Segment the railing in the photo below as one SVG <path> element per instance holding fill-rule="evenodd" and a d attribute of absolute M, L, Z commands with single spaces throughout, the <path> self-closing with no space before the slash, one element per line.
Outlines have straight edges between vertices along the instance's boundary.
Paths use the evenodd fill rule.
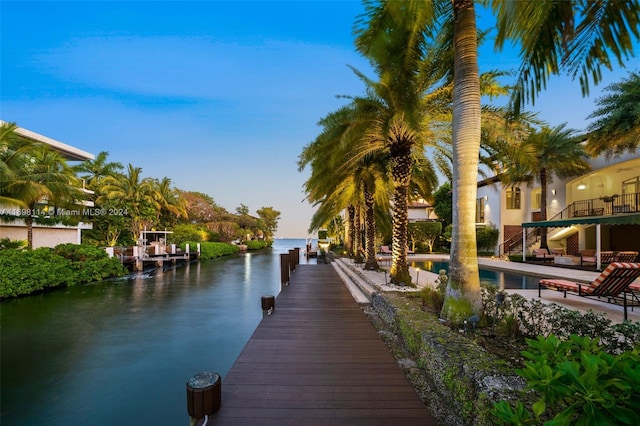
<path fill-rule="evenodd" d="M 640 212 L 640 193 L 633 193 L 620 195 L 616 194 L 609 196 L 605 196 L 597 198 L 577 201 L 574 202 L 557 215 L 548 220 L 563 219 L 588 216 L 609 216 L 611 215 Z"/>
<path fill-rule="evenodd" d="M 522 231 L 508 239 L 502 243 L 499 247 L 499 256 L 507 255 L 511 255 L 512 252 L 518 253 L 522 253 L 522 243 L 523 237 Z M 535 243 L 540 240 L 540 230 L 536 228 L 532 228 L 527 230 L 526 239 L 526 247 L 529 247 Z"/>
<path fill-rule="evenodd" d="M 575 201 L 558 214 L 547 220 L 549 221 L 588 216 L 607 216 L 630 213 L 640 212 L 640 193 L 606 196 L 591 199 Z M 522 231 L 520 233 L 503 242 L 499 247 L 499 256 L 508 255 L 517 250 L 521 253 L 523 249 L 522 246 Z M 527 231 L 526 244 L 527 248 L 539 240 L 541 230 L 536 228 Z"/>

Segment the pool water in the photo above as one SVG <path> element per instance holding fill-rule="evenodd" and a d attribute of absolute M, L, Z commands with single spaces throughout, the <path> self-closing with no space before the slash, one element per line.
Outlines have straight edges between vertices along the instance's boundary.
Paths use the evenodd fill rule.
<path fill-rule="evenodd" d="M 495 285 L 502 289 L 537 289 L 539 280 L 544 277 L 530 275 L 520 274 L 512 272 L 488 269 L 480 267 L 479 272 L 481 283 Z M 448 261 L 417 261 L 410 263 L 410 266 L 435 273 L 439 273 L 442 268 L 448 272 Z"/>

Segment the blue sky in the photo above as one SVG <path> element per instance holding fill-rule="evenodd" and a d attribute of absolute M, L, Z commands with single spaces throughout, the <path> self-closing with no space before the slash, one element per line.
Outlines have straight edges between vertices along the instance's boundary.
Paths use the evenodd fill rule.
<path fill-rule="evenodd" d="M 363 9 L 360 1 L 207 1 L 185 2 L 1 1 L 0 118 L 36 132 L 93 153 L 108 151 L 110 160 L 143 168 L 143 176 L 168 177 L 180 189 L 204 192 L 232 213 L 242 202 L 252 213 L 266 205 L 281 211 L 278 237 L 305 237 L 313 208 L 304 199 L 303 185 L 310 172 L 297 172 L 297 159 L 303 147 L 319 134 L 318 119 L 345 103 L 335 95 L 362 95 L 363 85 L 346 65 L 368 72 L 370 68 L 353 47 L 352 24 Z M 626 70 L 615 70 L 586 98 L 582 98 L 578 83 L 565 78 L 554 78 L 531 110 L 554 126 L 566 122 L 570 128 L 583 129 L 601 88 L 628 75 Z M 480 64 L 483 69 L 511 69 L 518 65 L 517 57 L 511 53 L 495 54 L 489 44 L 481 51 Z M 637 71 L 637 62 L 627 67 Z"/>

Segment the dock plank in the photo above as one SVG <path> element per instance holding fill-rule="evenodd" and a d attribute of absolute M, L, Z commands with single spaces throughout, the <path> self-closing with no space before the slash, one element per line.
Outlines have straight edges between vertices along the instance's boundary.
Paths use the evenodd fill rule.
<path fill-rule="evenodd" d="M 435 421 L 363 312 L 331 266 L 321 265 L 298 265 L 297 271 L 291 275 L 291 284 L 283 289 L 276 299 L 274 314 L 264 317 L 222 383 L 222 402 L 220 410 L 209 419 L 215 425 L 230 425 L 436 425 Z"/>

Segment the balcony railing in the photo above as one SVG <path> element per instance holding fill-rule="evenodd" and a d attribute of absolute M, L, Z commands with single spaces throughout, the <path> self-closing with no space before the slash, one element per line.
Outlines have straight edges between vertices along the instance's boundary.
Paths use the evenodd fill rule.
<path fill-rule="evenodd" d="M 571 218 L 589 216 L 607 216 L 619 214 L 634 213 L 640 211 L 640 193 L 633 193 L 631 194 L 605 196 L 597 198 L 576 201 L 571 204 L 561 212 L 548 220 L 568 219 Z"/>

